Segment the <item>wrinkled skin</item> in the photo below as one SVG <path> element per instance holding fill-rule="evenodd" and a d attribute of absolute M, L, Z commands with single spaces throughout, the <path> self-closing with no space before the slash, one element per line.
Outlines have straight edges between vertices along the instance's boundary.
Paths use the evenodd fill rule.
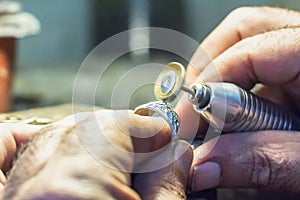
<path fill-rule="evenodd" d="M 300 90 L 300 13 L 279 8 L 259 7 L 243 7 L 235 10 L 226 17 L 208 36 L 202 43 L 191 60 L 187 70 L 187 84 L 219 81 L 230 82 L 248 90 L 252 89 L 257 94 L 280 104 L 284 107 L 299 115 L 300 111 Z M 240 133 L 223 135 L 208 142 L 196 149 L 190 175 L 190 183 L 193 190 L 197 191 L 215 187 L 233 188 L 238 187 L 248 187 L 269 189 L 275 191 L 279 190 L 300 193 L 300 181 L 298 177 L 300 170 L 299 164 L 300 136 L 299 131 L 258 131 L 256 132 Z M 193 132 L 195 125 L 200 124 L 199 134 L 205 134 L 204 123 L 188 102 L 183 102 L 179 111 L 182 123 L 182 135 Z"/>
<path fill-rule="evenodd" d="M 15 163 L 9 175 L 3 191 L 3 199 L 142 199 L 184 199 L 188 173 L 192 158 L 192 152 L 187 143 L 180 140 L 171 152 L 157 154 L 154 158 L 145 156 L 138 160 L 128 152 L 151 152 L 159 149 L 170 142 L 170 132 L 169 128 L 162 119 L 138 116 L 129 111 L 112 111 L 104 110 L 93 113 L 83 113 L 75 115 L 76 122 L 75 124 L 74 115 L 55 123 L 33 131 L 34 136 Z M 137 174 L 132 181 L 130 173 L 135 164 L 147 165 L 153 159 L 166 159 L 160 155 L 171 157 L 175 156 L 177 160 L 165 168 L 143 174 Z M 83 145 L 84 140 L 89 147 L 89 153 Z M 116 151 L 116 146 L 123 152 Z M 147 138 L 136 138 L 141 135 Z M 183 151 L 183 155 L 176 155 Z M 132 138 L 129 134 L 137 136 Z"/>

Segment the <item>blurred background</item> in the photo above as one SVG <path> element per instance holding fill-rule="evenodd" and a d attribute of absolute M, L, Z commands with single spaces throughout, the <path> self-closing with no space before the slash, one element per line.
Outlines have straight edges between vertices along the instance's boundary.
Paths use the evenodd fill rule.
<path fill-rule="evenodd" d="M 36 16 L 41 21 L 41 30 L 39 34 L 32 37 L 19 40 L 17 46 L 17 66 L 13 92 L 14 99 L 13 110 L 25 109 L 35 107 L 54 105 L 72 102 L 72 91 L 75 76 L 81 64 L 90 51 L 97 45 L 113 35 L 131 28 L 152 26 L 172 29 L 186 34 L 200 43 L 211 30 L 232 10 L 241 6 L 258 6 L 263 5 L 284 7 L 300 11 L 300 1 L 290 0 L 225 0 L 151 0 L 41 0 L 25 0 L 20 2 L 23 6 L 23 10 Z M 147 56 L 141 54 L 124 56 L 113 63 L 114 67 L 107 75 L 107 81 L 96 95 L 96 106 L 109 107 L 113 81 L 118 79 L 125 71 L 141 63 L 154 62 L 166 63 L 170 61 L 179 59 L 170 54 L 164 52 L 150 51 Z M 143 95 L 135 95 L 135 99 L 131 102 L 130 107 L 153 100 L 153 92 L 148 88 L 140 93 Z M 184 65 L 188 61 L 182 61 Z"/>

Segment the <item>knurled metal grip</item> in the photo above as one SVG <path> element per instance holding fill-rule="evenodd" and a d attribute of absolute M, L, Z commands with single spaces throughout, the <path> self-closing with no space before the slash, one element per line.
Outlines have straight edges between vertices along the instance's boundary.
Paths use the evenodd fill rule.
<path fill-rule="evenodd" d="M 207 83 L 200 85 L 196 85 L 192 87 L 195 91 L 195 95 L 190 97 L 191 102 L 194 104 L 194 109 L 202 115 L 209 123 L 213 124 L 216 128 L 221 130 L 224 132 L 241 132 L 263 130 L 299 130 L 300 122 L 299 117 L 284 109 L 277 104 L 256 95 L 230 83 Z M 195 103 L 196 102 L 203 102 L 204 99 L 207 103 L 203 104 Z"/>

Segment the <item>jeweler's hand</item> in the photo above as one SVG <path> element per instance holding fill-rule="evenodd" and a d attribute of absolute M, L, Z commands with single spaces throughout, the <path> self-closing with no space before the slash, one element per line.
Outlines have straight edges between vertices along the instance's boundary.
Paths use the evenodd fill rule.
<path fill-rule="evenodd" d="M 5 185 L 6 181 L 6 179 L 5 174 L 10 170 L 12 162 L 19 148 L 24 144 L 35 134 L 40 130 L 42 126 L 38 126 L 25 124 L 11 124 L 1 123 L 0 126 L 0 181 L 0 194 L 2 194 L 4 185 Z"/>
<path fill-rule="evenodd" d="M 286 59 L 281 61 L 287 63 L 276 63 L 283 66 L 280 72 L 274 65 L 277 59 L 273 59 L 272 51 L 281 46 L 285 46 L 285 42 L 290 39 L 289 43 L 294 43 L 293 45 L 297 46 L 297 42 L 292 32 L 288 35 L 284 36 L 275 35 L 277 30 L 287 27 L 295 27 L 299 26 L 300 16 L 299 12 L 277 8 L 263 7 L 242 7 L 231 12 L 208 36 L 201 44 L 194 54 L 187 69 L 186 78 L 186 85 L 191 85 L 195 83 L 201 83 L 204 81 L 226 81 L 235 83 L 246 89 L 250 89 L 258 82 L 265 84 L 260 90 L 255 92 L 260 95 L 289 106 L 291 101 L 287 101 L 286 90 L 289 86 L 283 88 L 281 84 L 284 80 L 280 79 L 275 84 L 273 72 L 279 74 L 296 76 L 296 72 L 285 67 L 292 64 L 284 49 L 277 49 L 278 56 Z M 199 129 L 200 133 L 204 131 L 206 127 L 206 123 L 200 119 L 199 114 L 195 112 L 187 98 L 183 98 L 177 108 L 177 112 L 181 119 L 181 130 L 183 134 L 194 136 L 195 130 Z M 298 90 L 289 89 L 288 93 L 294 96 L 299 94 Z M 201 120 L 199 124 L 189 119 L 194 119 Z M 268 51 L 268 57 L 264 55 L 263 51 Z M 263 71 L 258 71 L 264 64 Z M 260 76 L 258 81 L 254 75 Z M 265 41 L 263 40 L 268 37 L 272 37 Z M 215 65 L 217 69 L 222 71 L 216 72 Z M 292 51 L 292 45 L 289 50 Z M 298 100 L 294 98 L 293 102 Z M 258 58 L 256 54 L 260 54 Z M 256 70 L 251 73 L 251 70 Z M 299 103 L 297 107 L 299 110 Z M 267 33 L 269 31 L 273 32 Z M 277 39 L 272 38 L 277 37 Z"/>
<path fill-rule="evenodd" d="M 187 186 L 187 179 L 192 161 L 193 157 L 193 153 L 188 143 L 180 140 L 176 146 L 174 151 L 168 151 L 158 155 L 154 158 L 151 159 L 143 165 L 151 165 L 155 162 L 161 163 L 168 158 L 169 159 L 175 159 L 175 161 L 166 167 L 158 170 L 146 173 L 137 174 L 134 179 L 134 184 L 133 186 L 143 199 L 150 199 L 148 200 L 157 199 L 171 199 L 169 200 L 178 199 L 186 199 L 185 190 Z"/>
<path fill-rule="evenodd" d="M 4 189 L 3 199 L 142 199 L 182 199 L 185 195 L 185 189 L 193 153 L 186 142 L 180 141 L 168 152 L 160 150 L 160 154 L 138 156 L 134 153 L 148 153 L 162 148 L 170 142 L 170 129 L 161 118 L 139 116 L 129 111 L 118 111 L 102 110 L 94 113 L 80 113 L 69 117 L 45 127 L 37 134 L 33 138 L 12 169 Z M 155 171 L 143 174 L 137 174 L 132 181 L 130 175 L 138 163 L 140 166 L 158 164 Z M 166 167 L 160 170 L 161 160 L 165 160 L 171 157 L 179 158 Z M 134 189 L 130 186 L 134 185 Z"/>
<path fill-rule="evenodd" d="M 254 92 L 276 102 L 298 114 L 300 110 L 300 91 L 300 64 L 300 13 L 276 8 L 262 8 L 241 8 L 234 11 L 206 38 L 193 57 L 188 68 L 187 77 L 188 84 L 218 81 L 231 82 L 249 90 L 259 83 L 264 85 Z M 299 164 L 300 160 L 298 153 L 300 149 L 300 132 L 276 131 L 258 131 L 260 132 L 243 133 L 223 135 L 204 144 L 196 150 L 194 160 L 192 165 L 191 182 L 192 190 L 201 190 L 213 187 L 255 187 L 300 192 L 300 181 L 297 176 L 300 172 Z M 183 135 L 190 131 L 191 123 L 198 124 L 190 119 L 199 115 L 193 111 L 190 103 L 184 103 L 180 115 L 183 119 Z M 203 56 L 203 50 L 213 59 L 212 61 Z"/>

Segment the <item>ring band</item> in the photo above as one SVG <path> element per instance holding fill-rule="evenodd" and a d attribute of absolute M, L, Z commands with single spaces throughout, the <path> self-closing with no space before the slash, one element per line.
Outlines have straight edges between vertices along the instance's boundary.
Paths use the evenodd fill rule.
<path fill-rule="evenodd" d="M 172 140 L 173 140 L 178 137 L 177 136 L 179 131 L 180 125 L 179 119 L 177 113 L 166 103 L 162 101 L 157 101 L 153 102 L 150 102 L 146 104 L 141 105 L 137 107 L 136 106 L 134 113 L 137 114 L 144 116 L 151 116 L 155 113 L 159 114 L 159 116 L 166 120 L 171 129 L 172 136 Z"/>

